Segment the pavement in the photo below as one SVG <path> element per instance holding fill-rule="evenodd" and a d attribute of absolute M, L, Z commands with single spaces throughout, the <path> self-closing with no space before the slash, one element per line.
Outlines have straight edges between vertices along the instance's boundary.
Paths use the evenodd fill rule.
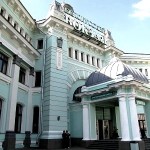
<path fill-rule="evenodd" d="M 70 147 L 72 148 L 65 149 L 61 148 L 63 149 L 53 149 L 56 150 L 91 150 L 93 149 L 89 149 L 80 147 Z M 31 149 L 33 148 L 28 149 L 22 148 L 24 149 L 15 149 L 18 150 L 47 150 L 45 149 L 37 149 L 35 148 Z M 95 149 L 93 150 L 97 150 L 99 149 Z"/>

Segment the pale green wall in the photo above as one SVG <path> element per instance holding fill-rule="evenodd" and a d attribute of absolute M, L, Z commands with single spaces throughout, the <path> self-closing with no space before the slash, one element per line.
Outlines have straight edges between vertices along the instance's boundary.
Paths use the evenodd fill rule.
<path fill-rule="evenodd" d="M 71 137 L 74 138 L 83 138 L 83 118 L 82 109 L 82 105 L 74 105 L 76 106 L 72 105 L 74 106 L 70 106 L 70 129 Z"/>

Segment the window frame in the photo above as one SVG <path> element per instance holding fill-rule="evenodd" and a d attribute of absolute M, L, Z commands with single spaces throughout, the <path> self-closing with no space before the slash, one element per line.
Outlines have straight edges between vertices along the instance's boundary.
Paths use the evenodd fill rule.
<path fill-rule="evenodd" d="M 75 50 L 75 59 L 78 60 L 79 60 L 79 51 L 77 50 Z"/>
<path fill-rule="evenodd" d="M 1 52 L 0 53 L 0 72 L 6 75 L 7 75 L 7 73 L 9 62 L 9 57 L 4 54 Z"/>
<path fill-rule="evenodd" d="M 15 133 L 21 133 L 22 122 L 23 110 L 23 106 L 21 104 L 17 104 L 16 106 L 16 110 L 15 123 L 14 129 Z"/>
<path fill-rule="evenodd" d="M 39 118 L 39 115 L 40 115 L 40 109 L 39 106 L 35 106 L 33 107 L 33 122 L 32 122 L 32 133 L 37 134 L 39 132 L 39 120 L 40 118 Z M 37 108 L 38 108 L 38 109 Z M 36 110 L 37 109 L 37 110 Z"/>
<path fill-rule="evenodd" d="M 41 87 L 42 75 L 42 71 L 36 71 L 35 74 L 35 87 Z M 40 78 L 39 80 L 39 75 L 37 79 L 37 73 L 40 73 Z M 38 81 L 40 80 L 40 82 Z"/>
<path fill-rule="evenodd" d="M 43 49 L 44 47 L 44 42 L 43 38 L 39 39 L 37 41 L 37 49 Z M 40 42 L 41 41 L 43 42 Z M 41 43 L 42 43 L 42 44 L 41 45 Z"/>
<path fill-rule="evenodd" d="M 84 58 L 84 52 L 81 52 L 81 61 L 84 62 L 85 61 Z"/>
<path fill-rule="evenodd" d="M 73 58 L 73 51 L 71 47 L 69 47 L 68 50 L 68 56 L 71 58 Z"/>
<path fill-rule="evenodd" d="M 24 84 L 25 86 L 26 80 L 26 69 L 25 69 L 22 67 L 20 67 L 19 76 L 19 83 Z"/>

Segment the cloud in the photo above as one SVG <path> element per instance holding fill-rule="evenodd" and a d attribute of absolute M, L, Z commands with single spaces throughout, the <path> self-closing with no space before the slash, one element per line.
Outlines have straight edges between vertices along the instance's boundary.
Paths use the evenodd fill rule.
<path fill-rule="evenodd" d="M 134 9 L 133 14 L 132 12 L 131 16 L 137 18 L 141 20 L 143 20 L 147 18 L 150 18 L 150 0 L 140 0 L 140 1 L 132 5 L 132 6 Z"/>

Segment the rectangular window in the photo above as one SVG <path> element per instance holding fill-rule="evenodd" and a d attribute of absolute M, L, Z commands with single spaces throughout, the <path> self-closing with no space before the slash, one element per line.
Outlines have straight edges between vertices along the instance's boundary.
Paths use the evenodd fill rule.
<path fill-rule="evenodd" d="M 81 61 L 84 62 L 84 54 L 85 53 L 81 52 Z"/>
<path fill-rule="evenodd" d="M 72 57 L 72 48 L 69 48 L 69 57 L 73 58 Z"/>
<path fill-rule="evenodd" d="M 100 68 L 100 59 L 97 59 L 97 67 Z"/>
<path fill-rule="evenodd" d="M 12 18 L 9 14 L 8 18 L 8 22 L 11 23 L 12 23 Z"/>
<path fill-rule="evenodd" d="M 96 58 L 92 57 L 92 64 L 94 67 L 95 63 L 95 61 L 94 63 L 95 59 Z"/>
<path fill-rule="evenodd" d="M 1 8 L 1 14 L 4 18 L 6 11 L 4 8 Z"/>
<path fill-rule="evenodd" d="M 20 67 L 19 82 L 21 82 L 19 83 L 25 84 L 25 80 L 26 70 L 24 68 Z"/>
<path fill-rule="evenodd" d="M 1 118 L 2 106 L 2 100 L 0 98 L 0 120 Z"/>
<path fill-rule="evenodd" d="M 37 45 L 37 49 L 43 49 L 43 39 L 39 39 Z"/>
<path fill-rule="evenodd" d="M 23 35 L 24 33 L 24 32 L 23 28 L 20 28 L 20 34 Z"/>
<path fill-rule="evenodd" d="M 142 68 L 140 68 L 139 71 L 142 72 Z"/>
<path fill-rule="evenodd" d="M 148 76 L 148 71 L 149 70 L 145 69 L 145 75 Z"/>
<path fill-rule="evenodd" d="M 39 125 L 39 107 L 34 107 L 33 114 L 33 119 L 32 132 L 34 133 L 38 133 Z"/>
<path fill-rule="evenodd" d="M 28 35 L 29 34 L 25 33 L 25 39 L 28 40 Z"/>
<path fill-rule="evenodd" d="M 78 60 L 78 52 L 79 51 L 75 50 L 75 59 Z"/>
<path fill-rule="evenodd" d="M 1 53 L 0 54 L 0 72 L 3 72 L 1 73 L 6 74 L 7 72 L 8 61 L 8 57 Z"/>
<path fill-rule="evenodd" d="M 15 123 L 15 131 L 16 133 L 20 133 L 21 131 L 22 117 L 22 112 L 23 108 L 22 105 L 18 104 L 17 104 L 16 108 L 16 112 Z"/>
<path fill-rule="evenodd" d="M 37 71 L 39 72 L 35 72 L 35 87 L 40 87 L 41 85 L 41 71 Z"/>
<path fill-rule="evenodd" d="M 89 65 L 89 55 L 87 55 L 87 62 Z"/>

